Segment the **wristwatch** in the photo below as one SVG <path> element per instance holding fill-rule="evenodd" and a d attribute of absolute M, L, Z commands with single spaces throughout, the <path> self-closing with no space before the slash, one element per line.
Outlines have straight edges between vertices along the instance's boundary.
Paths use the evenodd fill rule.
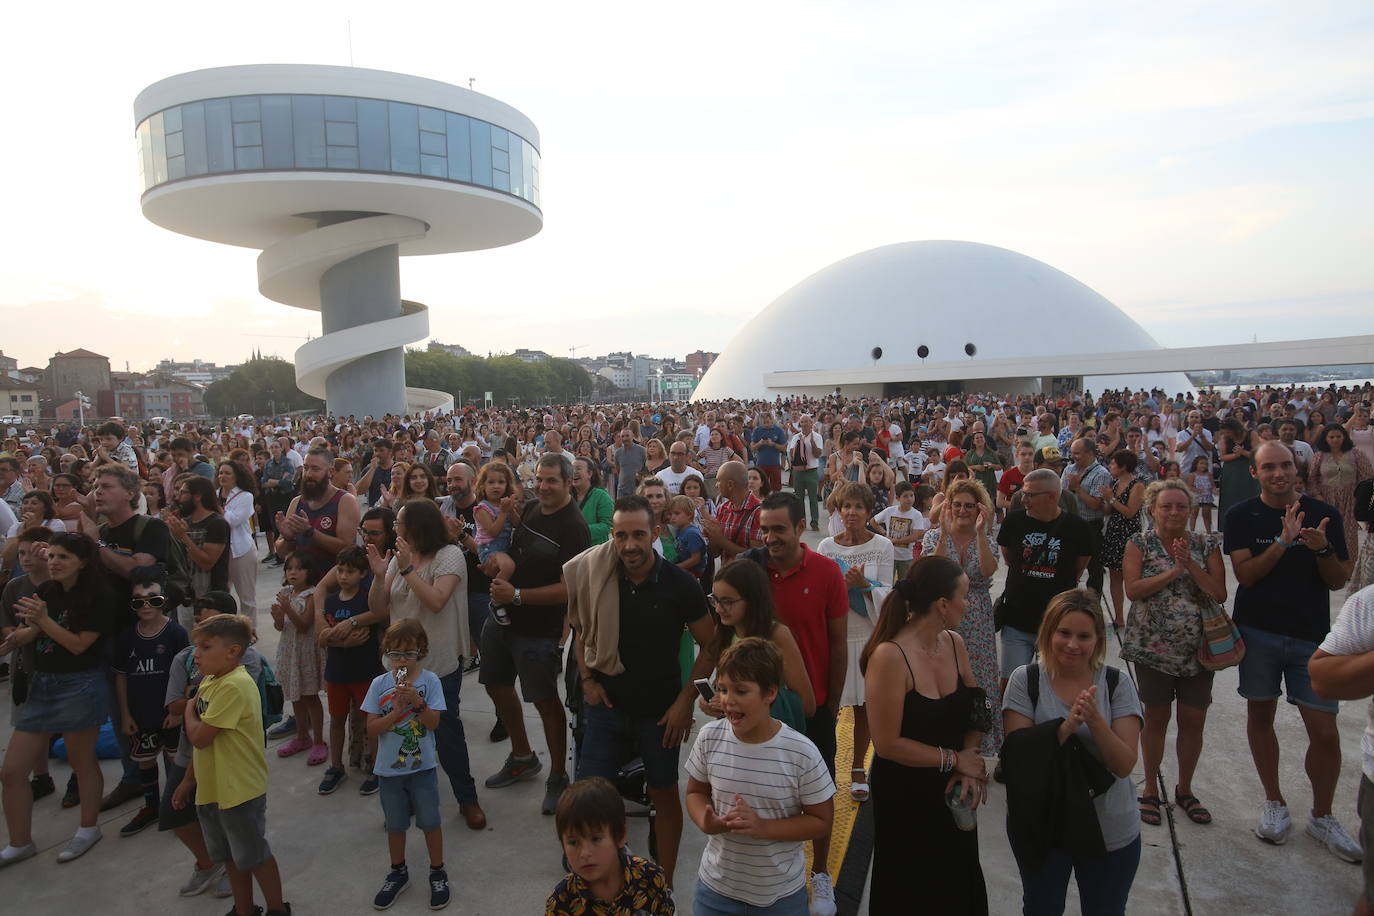
<path fill-rule="evenodd" d="M 1315 552 L 1315 556 L 1320 559 L 1324 559 L 1333 555 L 1334 554 L 1334 550 L 1329 544 L 1322 549 Z"/>
<path fill-rule="evenodd" d="M 415 568 L 413 564 L 411 564 L 400 570 L 398 574 L 399 576 L 404 577 L 408 575 L 413 572 Z"/>
<path fill-rule="evenodd" d="M 522 589 L 516 588 L 513 595 L 512 603 L 517 606 L 522 605 Z"/>

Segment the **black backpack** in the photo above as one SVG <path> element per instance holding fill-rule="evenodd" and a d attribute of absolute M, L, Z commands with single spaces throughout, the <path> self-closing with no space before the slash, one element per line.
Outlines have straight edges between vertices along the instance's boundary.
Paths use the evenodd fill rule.
<path fill-rule="evenodd" d="M 169 536 L 169 547 L 167 556 L 164 561 L 166 569 L 166 590 L 170 593 L 174 590 L 177 605 L 191 599 L 191 564 L 185 545 L 176 538 Z M 153 518 L 145 515 L 138 515 L 134 527 L 134 536 L 136 544 Z"/>

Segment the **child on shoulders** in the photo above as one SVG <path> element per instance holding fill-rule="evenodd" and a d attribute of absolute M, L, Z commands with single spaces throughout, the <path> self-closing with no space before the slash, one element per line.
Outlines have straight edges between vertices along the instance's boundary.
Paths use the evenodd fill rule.
<path fill-rule="evenodd" d="M 699 526 L 695 522 L 697 505 L 691 497 L 679 495 L 669 499 L 667 515 L 678 558 L 676 565 L 691 573 L 699 579 L 705 574 L 707 566 L 707 544 Z"/>
<path fill-rule="evenodd" d="M 509 554 L 513 532 L 512 520 L 521 510 L 522 505 L 516 476 L 510 467 L 501 463 L 491 462 L 483 467 L 477 478 L 474 489 L 480 500 L 474 510 L 475 528 L 474 539 L 478 548 L 478 560 L 493 578 L 508 579 L 514 571 L 514 561 Z"/>

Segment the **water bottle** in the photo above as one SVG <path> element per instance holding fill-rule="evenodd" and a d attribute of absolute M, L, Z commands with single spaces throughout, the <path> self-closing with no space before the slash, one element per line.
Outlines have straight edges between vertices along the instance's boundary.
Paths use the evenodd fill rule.
<path fill-rule="evenodd" d="M 947 791 L 945 800 L 957 828 L 963 831 L 970 831 L 976 829 L 976 812 L 971 805 L 971 801 L 967 792 L 961 794 L 961 784 L 955 782 Z"/>

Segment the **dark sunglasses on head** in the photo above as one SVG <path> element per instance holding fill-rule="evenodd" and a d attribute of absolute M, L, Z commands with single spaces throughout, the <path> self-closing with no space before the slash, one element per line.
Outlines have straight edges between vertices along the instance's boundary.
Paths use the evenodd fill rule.
<path fill-rule="evenodd" d="M 165 596 L 159 595 L 142 597 L 132 597 L 130 602 L 132 609 L 139 609 L 145 607 L 160 608 L 164 606 L 166 601 Z"/>

